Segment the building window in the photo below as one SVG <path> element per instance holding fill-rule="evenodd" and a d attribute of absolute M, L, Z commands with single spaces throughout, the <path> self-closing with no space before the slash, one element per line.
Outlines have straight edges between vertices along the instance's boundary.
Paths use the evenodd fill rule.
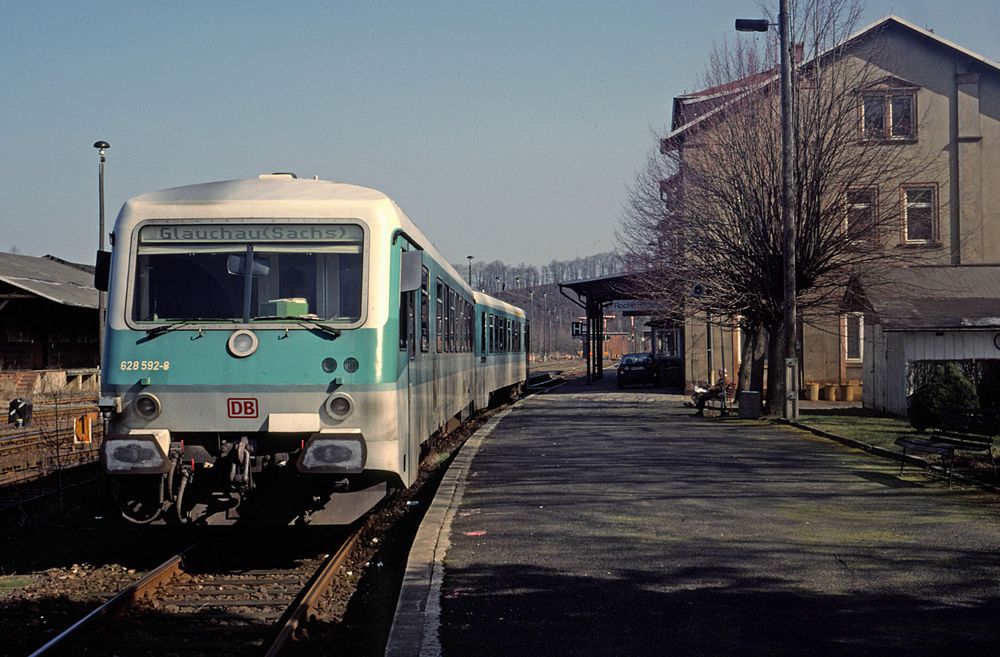
<path fill-rule="evenodd" d="M 861 109 L 862 118 L 861 123 L 862 136 L 866 139 L 916 139 L 915 109 L 916 97 L 914 91 L 887 91 L 876 93 L 867 93 L 862 96 Z"/>
<path fill-rule="evenodd" d="M 863 315 L 860 313 L 849 313 L 844 316 L 845 354 L 847 361 L 859 361 L 863 360 Z"/>
<path fill-rule="evenodd" d="M 936 239 L 937 210 L 936 188 L 932 186 L 914 186 L 902 188 L 904 235 L 906 243 L 930 243 Z"/>
<path fill-rule="evenodd" d="M 872 237 L 875 226 L 876 214 L 876 192 L 872 189 L 847 190 L 845 202 L 846 209 L 845 220 L 845 230 L 848 236 L 857 239 Z"/>

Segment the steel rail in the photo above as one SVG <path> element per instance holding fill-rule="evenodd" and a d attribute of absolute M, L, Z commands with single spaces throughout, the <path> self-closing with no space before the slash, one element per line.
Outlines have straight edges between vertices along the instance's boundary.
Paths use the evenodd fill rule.
<path fill-rule="evenodd" d="M 105 615 L 122 611 L 140 598 L 147 592 L 173 577 L 180 569 L 182 560 L 197 544 L 173 556 L 100 606 L 89 613 L 34 652 L 28 657 L 41 657 L 55 654 L 67 646 L 96 620 Z"/>
<path fill-rule="evenodd" d="M 275 657 L 293 637 L 300 624 L 309 618 L 310 613 L 317 607 L 318 603 L 341 567 L 343 566 L 351 552 L 360 539 L 364 526 L 357 529 L 331 557 L 322 565 L 288 608 L 276 625 L 281 626 L 264 657 Z"/>

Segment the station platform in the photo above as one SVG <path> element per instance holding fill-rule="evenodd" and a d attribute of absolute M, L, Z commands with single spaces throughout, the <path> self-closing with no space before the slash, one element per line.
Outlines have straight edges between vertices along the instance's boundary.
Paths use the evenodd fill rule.
<path fill-rule="evenodd" d="M 999 644 L 1000 526 L 991 496 L 977 491 L 952 491 L 917 474 L 899 478 L 898 465 L 788 427 L 760 421 L 693 417 L 682 397 L 640 387 L 617 391 L 613 374 L 589 387 L 580 381 L 524 399 L 483 426 L 457 455 L 424 519 L 412 549 L 385 655 L 392 657 L 487 655 L 877 655 L 994 654 Z"/>

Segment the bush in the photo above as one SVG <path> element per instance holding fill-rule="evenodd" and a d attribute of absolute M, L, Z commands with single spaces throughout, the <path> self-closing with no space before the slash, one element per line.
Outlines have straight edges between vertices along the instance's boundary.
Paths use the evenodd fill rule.
<path fill-rule="evenodd" d="M 931 374 L 920 387 L 916 389 L 910 399 L 909 414 L 909 422 L 919 433 L 929 428 L 938 426 L 942 412 L 949 407 L 979 408 L 979 398 L 975 387 L 954 363 L 935 365 Z"/>

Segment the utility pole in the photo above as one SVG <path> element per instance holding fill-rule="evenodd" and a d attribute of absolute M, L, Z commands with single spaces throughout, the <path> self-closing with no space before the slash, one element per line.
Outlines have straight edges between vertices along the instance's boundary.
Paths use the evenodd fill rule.
<path fill-rule="evenodd" d="M 797 334 L 796 281 L 796 246 L 797 238 L 795 210 L 794 147 L 793 67 L 790 31 L 789 0 L 780 0 L 779 24 L 781 59 L 782 173 L 782 214 L 784 231 L 784 306 L 785 341 L 784 347 L 786 383 L 783 418 L 798 419 L 798 361 L 796 353 Z"/>
<path fill-rule="evenodd" d="M 104 167 L 106 159 L 105 151 L 110 148 L 110 144 L 104 140 L 93 143 L 93 148 L 98 149 L 99 159 L 99 234 L 98 251 L 104 251 L 105 218 L 104 183 Z M 98 291 L 98 300 L 99 343 L 98 347 L 99 361 L 98 365 L 99 371 L 103 364 L 104 339 L 106 307 L 106 295 L 105 291 Z M 103 380 L 103 371 L 100 376 Z"/>
<path fill-rule="evenodd" d="M 783 231 L 783 261 L 784 339 L 782 347 L 784 362 L 783 418 L 798 419 L 798 360 L 797 355 L 796 262 L 797 225 L 795 213 L 795 189 L 794 166 L 795 153 L 794 132 L 795 121 L 793 95 L 794 85 L 793 76 L 794 72 L 790 31 L 789 0 L 779 0 L 779 17 L 778 24 L 780 52 L 781 106 L 782 217 Z M 753 32 L 765 32 L 773 25 L 765 19 L 736 19 L 736 31 Z"/>

